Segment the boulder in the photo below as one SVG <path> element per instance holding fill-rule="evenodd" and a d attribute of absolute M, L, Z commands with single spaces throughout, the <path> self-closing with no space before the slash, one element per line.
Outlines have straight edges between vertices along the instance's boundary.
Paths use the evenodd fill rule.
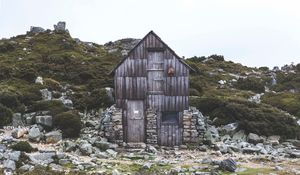
<path fill-rule="evenodd" d="M 58 25 L 54 25 L 54 29 L 57 33 L 58 32 L 66 31 L 66 22 L 63 22 L 61 21 L 56 24 Z"/>
<path fill-rule="evenodd" d="M 205 142 L 210 145 L 215 144 L 215 142 L 219 139 L 219 135 L 218 131 L 215 126 L 209 126 L 207 130 L 204 135 Z"/>
<path fill-rule="evenodd" d="M 41 89 L 40 91 L 42 95 L 42 99 L 45 100 L 51 100 L 52 98 L 52 92 L 47 89 Z"/>
<path fill-rule="evenodd" d="M 40 84 L 43 85 L 43 78 L 40 76 L 38 76 L 35 81 L 36 84 Z"/>
<path fill-rule="evenodd" d="M 12 119 L 12 125 L 15 127 L 24 126 L 24 124 L 22 120 L 22 116 L 21 113 L 14 113 Z"/>
<path fill-rule="evenodd" d="M 106 94 L 109 100 L 109 102 L 113 103 L 114 101 L 114 94 L 113 96 L 114 92 L 114 89 L 110 87 L 106 87 L 105 90 L 106 90 Z"/>
<path fill-rule="evenodd" d="M 235 171 L 237 168 L 237 164 L 233 159 L 229 158 L 230 159 L 226 159 L 222 161 L 221 162 L 219 166 L 219 167 L 221 170 L 225 170 L 231 172 L 235 172 Z"/>
<path fill-rule="evenodd" d="M 144 169 L 150 169 L 152 165 L 152 163 L 148 162 L 146 162 L 143 166 Z"/>
<path fill-rule="evenodd" d="M 256 153 L 260 152 L 260 149 L 255 147 L 245 147 L 247 148 L 242 148 L 242 152 L 245 153 L 249 154 Z"/>
<path fill-rule="evenodd" d="M 300 150 L 298 150 L 290 152 L 290 157 L 293 158 L 300 158 Z"/>
<path fill-rule="evenodd" d="M 68 141 L 70 140 L 66 141 L 65 141 L 63 145 L 64 145 L 64 151 L 68 152 L 75 151 L 77 146 L 76 143 L 75 143 L 72 141 Z"/>
<path fill-rule="evenodd" d="M 39 124 L 43 125 L 44 126 L 52 127 L 52 116 L 48 115 L 43 115 L 45 116 L 36 116 L 36 123 Z"/>
<path fill-rule="evenodd" d="M 72 100 L 64 98 L 65 97 L 61 97 L 60 99 L 62 103 L 63 103 L 66 108 L 72 109 L 73 108 L 73 104 Z"/>
<path fill-rule="evenodd" d="M 45 133 L 46 143 L 56 143 L 62 140 L 62 135 L 61 131 L 53 131 L 51 132 L 50 132 L 46 134 Z"/>
<path fill-rule="evenodd" d="M 10 152 L 8 155 L 9 159 L 14 161 L 18 161 L 21 155 L 21 152 L 19 151 L 12 151 L 14 152 Z"/>
<path fill-rule="evenodd" d="M 268 143 L 274 146 L 277 145 L 279 145 L 280 136 L 274 135 L 273 136 L 269 136 L 266 141 L 266 143 Z"/>
<path fill-rule="evenodd" d="M 46 30 L 41 27 L 32 26 L 31 25 L 30 30 L 29 32 L 34 34 L 41 33 L 45 31 Z"/>
<path fill-rule="evenodd" d="M 225 136 L 227 134 L 231 136 L 235 133 L 238 127 L 238 123 L 231 123 L 229 124 L 228 124 L 222 127 L 221 130 Z"/>
<path fill-rule="evenodd" d="M 36 126 L 38 125 L 34 125 L 29 131 L 28 136 L 29 140 L 37 142 L 40 141 L 41 135 L 41 133 L 38 127 Z"/>
<path fill-rule="evenodd" d="M 246 135 L 244 130 L 241 130 L 237 132 L 233 135 L 232 140 L 239 141 L 246 141 Z"/>
<path fill-rule="evenodd" d="M 153 153 L 157 153 L 158 152 L 156 148 L 155 147 L 151 145 L 147 145 L 145 149 L 146 152 Z"/>
<path fill-rule="evenodd" d="M 38 153 L 34 153 L 28 154 L 29 158 L 32 162 L 34 164 L 48 164 L 54 161 L 53 158 L 54 155 L 55 157 L 56 153 L 54 152 L 46 152 L 42 153 L 36 152 Z"/>
<path fill-rule="evenodd" d="M 18 170 L 22 172 L 31 171 L 34 169 L 34 166 L 26 164 L 22 166 L 18 169 Z"/>
<path fill-rule="evenodd" d="M 109 149 L 110 145 L 110 143 L 105 141 L 97 141 L 93 144 L 102 151 L 107 151 L 105 150 Z"/>
<path fill-rule="evenodd" d="M 106 152 L 113 157 L 116 157 L 117 156 L 117 152 L 111 149 L 107 149 Z"/>
<path fill-rule="evenodd" d="M 16 169 L 16 165 L 14 161 L 12 160 L 6 159 L 8 160 L 4 160 L 3 162 L 3 166 L 5 169 L 9 169 L 14 170 Z"/>
<path fill-rule="evenodd" d="M 252 133 L 248 133 L 250 134 L 247 136 L 247 141 L 250 143 L 256 144 L 259 143 L 263 143 L 264 141 L 264 139 L 256 134 Z"/>
<path fill-rule="evenodd" d="M 93 148 L 91 144 L 87 143 L 84 143 L 80 145 L 79 148 L 82 154 L 85 155 L 89 155 L 93 153 Z"/>
<path fill-rule="evenodd" d="M 17 128 L 13 129 L 13 130 L 11 134 L 12 134 L 12 137 L 17 138 L 17 139 L 22 137 L 26 134 L 28 133 L 28 129 L 26 128 Z"/>

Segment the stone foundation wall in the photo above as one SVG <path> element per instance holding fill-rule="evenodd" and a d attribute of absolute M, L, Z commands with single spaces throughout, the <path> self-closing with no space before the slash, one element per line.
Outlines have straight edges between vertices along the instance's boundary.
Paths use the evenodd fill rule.
<path fill-rule="evenodd" d="M 205 132 L 206 130 L 205 121 L 204 123 L 205 118 L 200 111 L 195 108 L 192 107 L 188 110 L 184 110 L 183 117 L 183 144 L 192 143 L 200 143 L 203 141 Z"/>
<path fill-rule="evenodd" d="M 183 112 L 183 144 L 194 143 L 199 143 L 203 142 L 205 131 L 206 133 L 205 118 L 200 111 L 195 108 L 191 108 Z M 123 137 L 122 114 L 122 110 L 113 106 L 106 110 L 103 115 L 101 119 L 101 125 L 100 132 L 102 132 L 101 136 L 103 136 L 108 139 L 109 142 L 115 143 L 121 145 L 123 142 Z M 157 113 L 152 110 L 146 110 L 146 141 L 148 144 L 157 145 L 158 141 L 157 124 Z"/>
<path fill-rule="evenodd" d="M 157 114 L 152 110 L 148 110 L 146 113 L 146 122 L 147 120 L 146 129 L 146 142 L 150 144 L 156 145 L 158 143 L 157 140 L 158 136 L 157 135 L 157 122 L 156 117 L 157 119 Z"/>
<path fill-rule="evenodd" d="M 105 111 L 104 114 L 101 119 L 101 127 L 100 129 L 103 133 L 104 137 L 108 139 L 109 142 L 114 143 L 121 145 L 123 142 L 123 134 L 122 115 L 122 110 L 114 107 L 115 106 L 112 106 Z"/>

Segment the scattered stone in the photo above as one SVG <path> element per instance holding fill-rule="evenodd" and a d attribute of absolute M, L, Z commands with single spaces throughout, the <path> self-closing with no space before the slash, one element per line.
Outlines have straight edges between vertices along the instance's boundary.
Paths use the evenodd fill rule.
<path fill-rule="evenodd" d="M 221 129 L 224 135 L 226 135 L 227 134 L 232 136 L 235 132 L 238 127 L 238 123 L 231 123 L 229 124 L 228 124 L 222 127 Z"/>
<path fill-rule="evenodd" d="M 38 76 L 35 81 L 36 84 L 40 84 L 43 85 L 43 78 L 40 76 Z"/>
<path fill-rule="evenodd" d="M 117 169 L 115 169 L 112 171 L 112 175 L 121 175 Z"/>
<path fill-rule="evenodd" d="M 110 155 L 114 157 L 118 156 L 117 155 L 117 152 L 111 149 L 107 149 L 106 152 Z"/>
<path fill-rule="evenodd" d="M 145 169 L 150 169 L 152 165 L 153 164 L 148 162 L 144 164 L 143 167 Z"/>
<path fill-rule="evenodd" d="M 24 124 L 22 120 L 22 116 L 21 113 L 14 113 L 12 119 L 12 125 L 15 127 L 24 126 Z"/>
<path fill-rule="evenodd" d="M 93 153 L 93 148 L 91 144 L 89 143 L 84 143 L 82 144 L 81 144 L 79 148 L 83 155 L 89 155 Z"/>
<path fill-rule="evenodd" d="M 47 89 L 41 89 L 40 91 L 42 95 L 42 99 L 45 100 L 51 100 L 52 98 L 52 92 Z"/>
<path fill-rule="evenodd" d="M 36 116 L 36 123 L 39 124 L 43 125 L 44 126 L 52 127 L 52 116 L 48 115 L 44 115 L 46 116 Z"/>
<path fill-rule="evenodd" d="M 110 148 L 110 143 L 109 142 L 101 141 L 97 141 L 93 144 L 102 151 L 105 151 Z"/>
<path fill-rule="evenodd" d="M 268 137 L 266 142 L 269 143 L 274 146 L 279 145 L 280 136 L 272 135 L 274 136 L 270 136 Z"/>
<path fill-rule="evenodd" d="M 41 135 L 41 133 L 38 127 L 36 126 L 38 125 L 34 125 L 29 131 L 29 132 L 28 136 L 29 140 L 36 142 L 40 141 Z"/>
<path fill-rule="evenodd" d="M 246 141 L 246 135 L 244 130 L 241 130 L 239 131 L 233 135 L 232 139 L 236 141 Z"/>
<path fill-rule="evenodd" d="M 276 167 L 275 165 L 275 170 L 278 171 L 282 171 L 283 169 L 284 168 L 278 165 Z"/>
<path fill-rule="evenodd" d="M 19 151 L 14 151 L 10 153 L 9 152 L 8 157 L 9 159 L 14 161 L 18 161 L 21 155 L 21 152 Z"/>
<path fill-rule="evenodd" d="M 72 142 L 74 141 L 66 140 L 68 141 L 65 141 L 63 145 L 64 145 L 63 149 L 64 147 L 64 151 L 68 152 L 75 151 L 77 146 L 76 143 Z"/>
<path fill-rule="evenodd" d="M 45 31 L 46 30 L 41 27 L 32 26 L 31 25 L 30 30 L 29 32 L 34 34 L 41 33 Z"/>
<path fill-rule="evenodd" d="M 264 141 L 264 139 L 256 134 L 252 133 L 249 133 L 248 138 L 247 136 L 247 141 L 250 143 L 256 144 L 259 143 L 263 143 Z"/>
<path fill-rule="evenodd" d="M 229 158 L 230 159 L 226 159 L 222 161 L 221 162 L 219 166 L 220 169 L 232 172 L 236 172 L 235 171 L 237 168 L 237 164 L 233 159 Z"/>
<path fill-rule="evenodd" d="M 145 149 L 145 151 L 150 153 L 154 153 L 154 154 L 158 152 L 156 148 L 155 147 L 151 145 L 147 145 Z"/>
<path fill-rule="evenodd" d="M 3 163 L 3 167 L 6 169 L 10 169 L 14 171 L 16 169 L 16 165 L 14 161 L 12 160 L 6 159 L 8 160 L 4 160 Z"/>
<path fill-rule="evenodd" d="M 56 24 L 58 25 L 54 25 L 54 29 L 57 33 L 58 32 L 66 31 L 66 22 L 63 22 L 61 21 Z"/>
<path fill-rule="evenodd" d="M 29 158 L 32 162 L 34 164 L 49 164 L 53 162 L 54 161 L 53 158 L 56 154 L 54 153 L 56 152 L 47 152 L 41 153 L 38 152 L 34 153 L 28 154 Z"/>
<path fill-rule="evenodd" d="M 19 168 L 17 169 L 22 172 L 31 171 L 34 169 L 34 166 L 26 164 L 24 165 Z"/>
<path fill-rule="evenodd" d="M 17 139 L 22 137 L 26 134 L 28 133 L 28 129 L 26 128 L 16 128 L 12 131 L 11 135 L 12 133 L 12 137 L 17 138 Z"/>
<path fill-rule="evenodd" d="M 62 135 L 61 131 L 53 131 L 51 132 L 50 132 L 46 134 L 45 133 L 46 143 L 56 143 L 62 140 Z"/>

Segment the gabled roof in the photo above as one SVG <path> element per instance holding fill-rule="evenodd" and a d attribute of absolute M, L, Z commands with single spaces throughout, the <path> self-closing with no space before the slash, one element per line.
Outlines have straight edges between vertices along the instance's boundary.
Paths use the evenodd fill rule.
<path fill-rule="evenodd" d="M 115 71 L 127 58 L 143 41 L 151 34 L 155 36 L 162 44 L 166 46 L 166 49 L 169 49 L 174 56 L 183 64 L 188 68 L 193 71 L 196 71 L 191 67 L 180 57 L 163 41 L 162 41 L 160 37 L 151 30 L 148 34 L 133 47 L 128 53 L 117 65 L 113 70 L 109 73 L 110 75 L 114 73 Z"/>

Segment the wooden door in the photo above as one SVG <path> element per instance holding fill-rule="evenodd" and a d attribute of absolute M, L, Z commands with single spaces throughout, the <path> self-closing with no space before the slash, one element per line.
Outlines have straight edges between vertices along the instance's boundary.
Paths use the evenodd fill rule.
<path fill-rule="evenodd" d="M 182 144 L 182 134 L 183 130 L 180 126 L 181 121 L 181 117 L 178 115 L 181 113 L 177 112 L 162 112 L 160 115 L 161 121 L 160 119 L 159 138 L 159 144 L 163 146 L 177 146 Z"/>
<path fill-rule="evenodd" d="M 144 108 L 144 104 L 142 100 L 128 100 L 127 105 L 127 142 L 144 142 L 145 140 L 145 125 Z"/>

